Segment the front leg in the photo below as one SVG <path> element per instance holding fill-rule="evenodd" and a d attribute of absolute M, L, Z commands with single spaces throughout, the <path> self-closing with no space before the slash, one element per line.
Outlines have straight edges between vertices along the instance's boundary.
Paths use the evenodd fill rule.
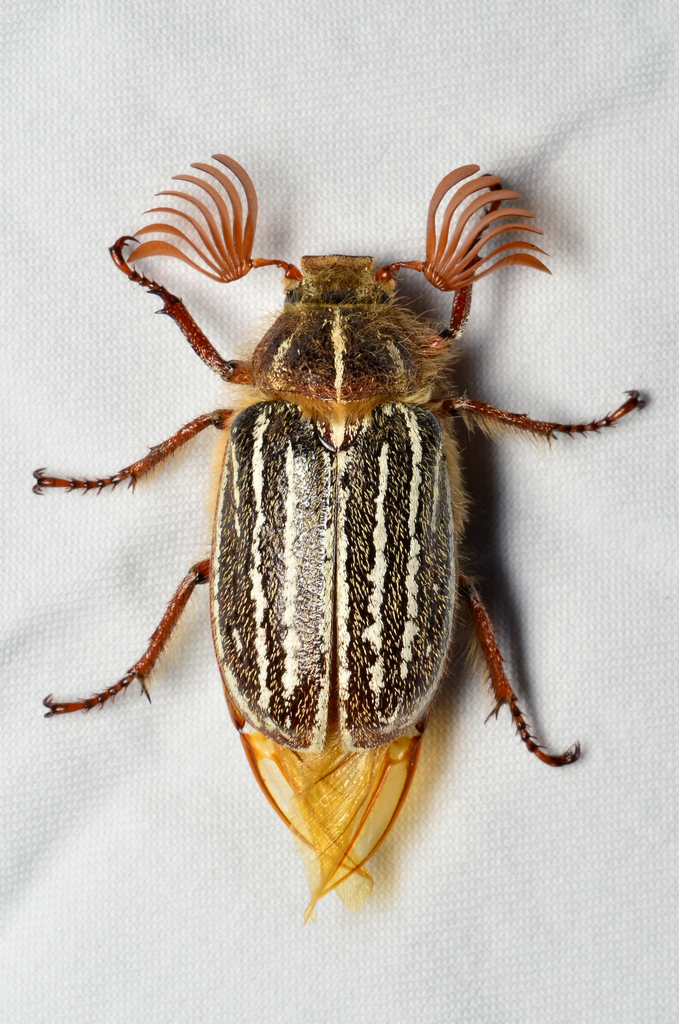
<path fill-rule="evenodd" d="M 512 413 L 485 403 L 465 398 L 447 399 L 442 403 L 440 414 L 446 416 L 460 414 L 468 425 L 473 425 L 477 420 L 481 427 L 491 428 L 498 426 L 534 434 L 539 437 L 550 439 L 558 432 L 570 435 L 596 432 L 605 427 L 610 427 L 633 410 L 642 408 L 645 403 L 639 397 L 639 391 L 628 391 L 629 399 L 613 412 L 599 419 L 587 423 L 571 424 L 534 420 L 523 414 Z"/>
<path fill-rule="evenodd" d="M 114 488 L 126 479 L 133 488 L 138 480 L 152 471 L 170 458 L 173 454 L 206 428 L 212 426 L 218 429 L 225 429 L 232 414 L 232 410 L 217 410 L 214 412 L 202 415 L 184 426 L 167 440 L 151 448 L 148 455 L 111 476 L 95 479 L 82 479 L 49 477 L 44 475 L 44 469 L 35 470 L 33 475 L 37 482 L 32 489 L 34 493 L 41 495 L 44 488 L 64 488 L 68 491 L 80 490 L 84 493 L 90 490 L 101 490 L 106 487 Z"/>
<path fill-rule="evenodd" d="M 236 361 L 225 361 L 204 334 L 184 305 L 181 299 L 171 293 L 163 286 L 144 276 L 129 266 L 123 254 L 123 250 L 128 243 L 137 241 L 133 236 L 121 236 L 109 250 L 114 263 L 130 280 L 145 288 L 150 293 L 158 296 L 163 303 L 163 308 L 157 312 L 167 315 L 176 323 L 195 352 L 211 369 L 219 374 L 225 381 L 235 384 L 249 384 L 253 382 L 249 364 Z"/>

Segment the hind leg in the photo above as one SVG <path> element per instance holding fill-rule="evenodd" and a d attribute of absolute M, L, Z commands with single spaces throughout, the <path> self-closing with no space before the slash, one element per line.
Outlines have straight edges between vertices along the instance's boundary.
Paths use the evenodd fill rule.
<path fill-rule="evenodd" d="M 482 651 L 496 703 L 491 715 L 497 716 L 502 705 L 508 705 L 519 736 L 530 752 L 535 754 L 541 761 L 552 766 L 562 766 L 573 762 L 579 758 L 580 747 L 577 742 L 561 755 L 555 756 L 547 753 L 532 737 L 523 715 L 518 706 L 517 697 L 506 676 L 503 665 L 503 660 L 498 647 L 489 615 L 475 586 L 467 577 L 459 575 L 459 588 L 468 603 L 474 628 Z"/>
<path fill-rule="evenodd" d="M 47 717 L 79 711 L 88 712 L 92 707 L 101 706 L 109 700 L 114 700 L 119 693 L 125 690 L 135 679 L 140 683 L 142 690 L 150 701 L 146 683 L 178 623 L 192 593 L 196 586 L 208 582 L 209 576 L 209 559 L 194 565 L 179 586 L 169 603 L 164 615 L 149 641 L 148 647 L 142 656 L 121 679 L 105 690 L 90 697 L 71 702 L 58 702 L 51 694 L 42 701 L 48 709 Z"/>

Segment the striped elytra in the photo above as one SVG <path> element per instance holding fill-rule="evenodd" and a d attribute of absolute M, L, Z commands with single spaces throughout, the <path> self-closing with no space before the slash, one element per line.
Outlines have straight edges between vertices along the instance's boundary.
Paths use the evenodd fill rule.
<path fill-rule="evenodd" d="M 378 747 L 414 728 L 428 710 L 438 685 L 451 638 L 455 581 L 454 547 L 449 482 L 441 427 L 434 414 L 420 407 L 393 402 L 377 406 L 359 423 L 348 444 L 337 450 L 321 437 L 318 423 L 304 417 L 295 403 L 272 401 L 251 406 L 237 416 L 231 427 L 215 519 L 211 580 L 213 635 L 228 698 L 250 724 L 275 741 L 298 750 L 321 751 L 327 742 L 328 720 L 336 724 L 343 750 Z"/>
<path fill-rule="evenodd" d="M 643 405 L 636 391 L 613 413 L 587 423 L 565 424 L 536 420 L 455 394 L 450 378 L 456 344 L 469 316 L 473 283 L 489 273 L 514 263 L 545 271 L 536 245 L 515 237 L 487 252 L 486 244 L 506 232 L 535 231 L 531 211 L 511 205 L 519 194 L 502 188 L 500 179 L 469 164 L 446 175 L 433 193 L 427 218 L 424 257 L 376 268 L 371 256 L 303 256 L 300 269 L 284 260 L 252 257 L 258 204 L 252 180 L 234 159 L 219 153 L 215 164 L 193 164 L 201 175 L 179 175 L 194 193 L 161 192 L 188 201 L 185 209 L 150 211 L 176 216 L 177 223 L 156 222 L 118 240 L 110 250 L 115 264 L 130 280 L 157 296 L 198 356 L 232 388 L 227 406 L 197 417 L 137 461 L 108 476 L 78 480 L 34 471 L 36 494 L 51 488 L 87 491 L 137 483 L 203 431 L 214 427 L 221 439 L 221 474 L 215 503 L 212 554 L 194 563 L 179 585 L 140 659 L 116 683 L 90 697 L 68 701 L 46 697 L 47 717 L 104 706 L 136 680 L 147 697 L 152 674 L 196 586 L 210 583 L 213 638 L 228 707 L 256 781 L 291 833 L 302 856 L 311 894 L 305 917 L 313 915 L 317 900 L 334 889 L 348 908 L 357 909 L 371 893 L 372 879 L 365 865 L 395 822 L 413 780 L 430 709 L 444 674 L 459 604 L 466 612 L 491 688 L 495 714 L 506 704 L 521 740 L 541 761 L 557 767 L 578 759 L 577 743 L 560 755 L 548 754 L 532 737 L 505 671 L 493 628 L 477 588 L 460 566 L 458 552 L 466 510 L 454 435 L 455 421 L 491 432 L 504 428 L 542 437 L 601 430 Z M 160 256 L 180 259 L 216 282 L 233 282 L 260 266 L 283 268 L 284 306 L 247 360 L 225 361 L 178 298 L 132 266 L 140 260 Z M 397 296 L 395 274 L 401 267 L 422 273 L 435 288 L 454 294 L 450 326 L 442 329 L 413 314 Z"/>

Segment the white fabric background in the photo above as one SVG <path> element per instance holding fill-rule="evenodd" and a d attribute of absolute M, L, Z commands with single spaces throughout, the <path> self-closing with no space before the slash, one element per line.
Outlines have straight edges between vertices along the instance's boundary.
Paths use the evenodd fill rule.
<path fill-rule="evenodd" d="M 389 3 L 167 2 L 5 0 L 2 17 L 3 217 L 2 269 L 3 467 L 2 871 L 1 1014 L 11 1024 L 235 1022 L 241 1024 L 669 1022 L 677 1020 L 677 344 L 677 15 L 671 3 L 393 0 Z M 114 472 L 195 416 L 223 403 L 219 385 L 148 296 L 112 268 L 106 246 L 139 226 L 155 192 L 212 152 L 233 154 L 252 174 L 261 200 L 256 254 L 296 260 L 305 252 L 372 253 L 381 261 L 422 256 L 428 198 L 443 174 L 468 161 L 500 175 L 538 215 L 553 278 L 520 268 L 495 275 L 478 287 L 459 377 L 469 395 L 539 417 L 583 420 L 615 408 L 633 386 L 643 391 L 648 407 L 599 437 L 558 439 L 550 451 L 508 439 L 465 443 L 466 474 L 475 504 L 469 543 L 513 678 L 537 733 L 556 751 L 580 738 L 584 755 L 575 767 L 551 770 L 523 751 L 505 714 L 484 726 L 489 703 L 481 685 L 458 667 L 437 703 L 414 788 L 389 842 L 374 860 L 375 894 L 359 914 L 350 915 L 333 895 L 320 903 L 317 925 L 301 926 L 307 890 L 292 841 L 257 789 L 227 714 L 212 653 L 205 592 L 196 593 L 180 651 L 153 690 L 152 707 L 132 693 L 101 713 L 44 721 L 40 700 L 49 692 L 72 698 L 110 684 L 137 658 L 177 583 L 210 544 L 205 498 L 211 439 L 201 438 L 178 468 L 133 494 L 32 496 L 33 468 L 77 474 Z M 278 271 L 262 271 L 226 288 L 165 261 L 160 272 L 226 356 L 280 300 Z M 421 289 L 425 305 L 444 320 L 450 299 Z"/>

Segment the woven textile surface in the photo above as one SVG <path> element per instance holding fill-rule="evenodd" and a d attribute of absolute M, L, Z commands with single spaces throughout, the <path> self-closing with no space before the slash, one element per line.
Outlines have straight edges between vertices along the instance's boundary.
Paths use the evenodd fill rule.
<path fill-rule="evenodd" d="M 318 1024 L 527 1024 L 672 1022 L 679 1018 L 677 990 L 677 620 L 677 103 L 679 99 L 676 9 L 668 3 L 444 2 L 167 2 L 5 0 L 0 64 L 3 96 L 2 402 L 2 793 L 0 999 L 6 1024 Z M 308 891 L 295 845 L 257 788 L 228 715 L 213 654 L 206 589 L 200 587 L 146 703 L 137 690 L 88 717 L 41 718 L 44 695 L 73 699 L 110 686 L 139 657 L 180 579 L 209 549 L 212 439 L 207 433 L 147 485 L 103 495 L 31 494 L 33 469 L 78 476 L 113 474 L 202 412 L 228 405 L 228 395 L 149 296 L 113 268 L 106 247 L 140 226 L 155 194 L 212 153 L 227 153 L 247 167 L 260 197 L 255 255 L 297 261 L 305 253 L 371 254 L 378 263 L 423 258 L 428 199 L 444 173 L 469 162 L 499 176 L 536 215 L 552 277 L 518 266 L 479 282 L 459 361 L 458 384 L 470 397 L 542 419 L 583 422 L 613 410 L 633 387 L 643 392 L 647 406 L 598 436 L 559 438 L 550 446 L 459 431 L 472 507 L 466 551 L 496 625 L 507 668 L 536 734 L 556 753 L 580 739 L 582 760 L 561 770 L 544 766 L 521 747 L 505 711 L 484 725 L 491 706 L 481 681 L 457 658 L 435 706 L 415 783 L 398 823 L 371 864 L 376 888 L 364 909 L 351 915 L 332 894 L 319 903 L 317 923 L 301 924 Z M 280 271 L 264 268 L 233 284 L 215 284 L 172 261 L 156 259 L 152 271 L 178 293 L 225 358 L 246 351 L 281 302 Z M 405 271 L 401 283 L 417 309 L 445 323 L 451 299 Z"/>

